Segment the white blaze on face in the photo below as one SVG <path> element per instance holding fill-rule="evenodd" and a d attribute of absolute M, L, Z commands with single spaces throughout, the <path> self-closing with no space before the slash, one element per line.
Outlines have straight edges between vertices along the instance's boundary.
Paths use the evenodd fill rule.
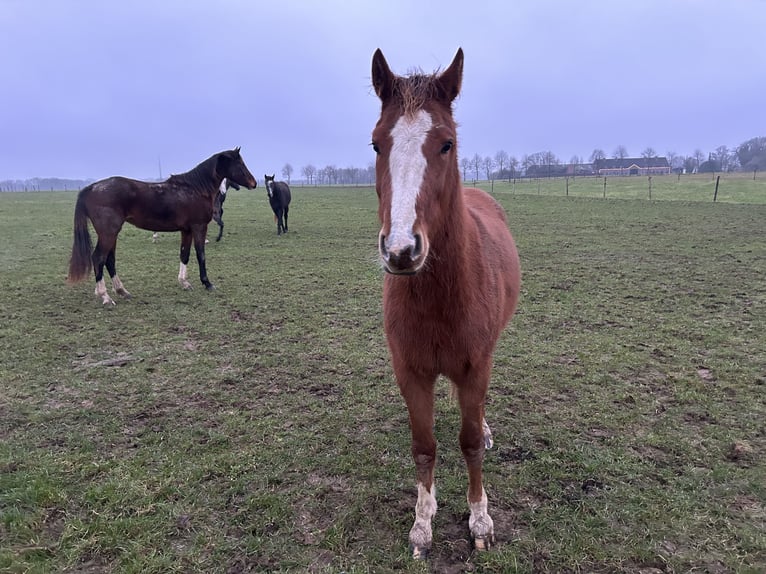
<path fill-rule="evenodd" d="M 267 192 L 268 196 L 271 197 L 273 196 L 273 185 L 274 185 L 273 181 L 270 180 L 266 182 Z"/>
<path fill-rule="evenodd" d="M 391 226 L 389 235 L 386 241 L 386 246 L 389 251 L 398 252 L 415 244 L 413 229 L 416 217 L 416 202 L 423 180 L 427 164 L 422 147 L 432 126 L 432 118 L 426 111 L 420 110 L 412 117 L 402 116 L 391 131 L 393 143 L 389 161 L 392 186 L 391 205 Z"/>

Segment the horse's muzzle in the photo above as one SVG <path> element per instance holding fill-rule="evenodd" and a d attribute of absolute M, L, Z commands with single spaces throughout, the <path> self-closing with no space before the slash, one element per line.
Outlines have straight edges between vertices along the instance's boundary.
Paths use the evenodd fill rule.
<path fill-rule="evenodd" d="M 379 252 L 385 271 L 392 274 L 399 275 L 415 275 L 424 265 L 428 249 L 424 249 L 424 241 L 420 234 L 414 234 L 414 241 L 410 244 L 400 247 L 392 248 L 387 245 L 387 237 L 381 233 L 379 239 Z"/>

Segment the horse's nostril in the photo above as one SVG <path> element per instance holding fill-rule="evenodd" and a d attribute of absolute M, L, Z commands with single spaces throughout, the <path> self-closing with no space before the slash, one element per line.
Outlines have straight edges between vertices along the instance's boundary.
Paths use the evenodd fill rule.
<path fill-rule="evenodd" d="M 415 234 L 414 238 L 415 240 L 415 245 L 414 250 L 412 254 L 413 258 L 416 258 L 420 256 L 422 251 L 422 238 L 420 234 Z"/>
<path fill-rule="evenodd" d="M 381 254 L 381 255 L 387 258 L 388 254 L 385 244 L 385 239 L 386 239 L 385 235 L 381 233 L 379 236 L 379 250 Z"/>

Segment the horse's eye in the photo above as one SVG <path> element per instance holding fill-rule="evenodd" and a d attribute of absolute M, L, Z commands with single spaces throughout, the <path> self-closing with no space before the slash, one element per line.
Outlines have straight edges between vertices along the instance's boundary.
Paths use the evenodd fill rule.
<path fill-rule="evenodd" d="M 450 140 L 443 144 L 443 145 L 440 151 L 441 154 L 445 154 L 449 152 L 452 148 L 454 143 Z"/>
<path fill-rule="evenodd" d="M 371 145 L 376 154 L 380 154 L 380 149 L 376 142 L 372 142 Z"/>

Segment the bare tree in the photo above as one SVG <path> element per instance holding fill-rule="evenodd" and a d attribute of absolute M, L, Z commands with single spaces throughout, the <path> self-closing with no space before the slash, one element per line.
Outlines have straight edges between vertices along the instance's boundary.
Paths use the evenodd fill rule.
<path fill-rule="evenodd" d="M 474 172 L 475 177 L 474 178 L 475 180 L 479 180 L 479 171 L 481 167 L 482 163 L 482 159 L 477 152 L 470 160 L 470 167 Z"/>
<path fill-rule="evenodd" d="M 647 147 L 642 151 L 641 155 L 644 159 L 645 158 L 649 159 L 657 157 L 657 154 L 655 150 L 651 147 Z"/>
<path fill-rule="evenodd" d="M 460 165 L 463 173 L 463 181 L 467 181 L 467 172 L 469 168 L 470 170 L 470 160 L 466 157 L 462 157 L 460 161 Z"/>
<path fill-rule="evenodd" d="M 293 172 L 293 168 L 291 164 L 290 163 L 286 163 L 283 167 L 281 171 L 283 177 L 287 179 L 287 182 L 289 185 L 290 181 L 290 177 Z"/>
<path fill-rule="evenodd" d="M 701 163 L 704 159 L 704 155 L 706 155 L 698 148 L 694 150 L 693 156 L 696 163 L 696 170 L 699 170 Z"/>
<path fill-rule="evenodd" d="M 672 151 L 666 151 L 666 157 L 671 168 L 671 169 L 675 169 L 680 166 L 677 164 L 679 164 L 680 157 L 676 152 Z"/>
<path fill-rule="evenodd" d="M 482 164 L 484 169 L 487 177 L 485 178 L 489 181 L 493 181 L 494 177 L 493 170 L 495 166 L 494 160 L 489 156 L 487 156 L 483 159 Z"/>
<path fill-rule="evenodd" d="M 509 181 L 510 182 L 511 177 L 515 178 L 519 165 L 519 160 L 514 156 L 510 156 L 508 161 L 510 170 Z"/>
<path fill-rule="evenodd" d="M 503 150 L 499 150 L 495 155 L 494 160 L 499 173 L 499 177 L 503 177 L 505 169 L 508 163 L 508 154 Z"/>
<path fill-rule="evenodd" d="M 719 163 L 721 171 L 728 172 L 730 167 L 731 159 L 733 154 L 725 144 L 721 146 L 717 147 L 713 155 Z"/>
<path fill-rule="evenodd" d="M 613 158 L 618 159 L 623 159 L 629 156 L 627 149 L 624 145 L 618 145 L 615 149 L 613 153 Z"/>
<path fill-rule="evenodd" d="M 530 166 L 534 165 L 534 162 L 531 156 L 525 153 L 522 157 L 521 162 L 521 166 L 524 171 L 525 175 L 526 175 L 528 170 Z"/>
<path fill-rule="evenodd" d="M 591 163 L 597 162 L 595 161 L 599 160 L 606 159 L 606 155 L 604 151 L 602 149 L 596 148 L 596 150 L 595 148 L 590 156 L 589 161 Z"/>
<path fill-rule="evenodd" d="M 314 182 L 314 178 L 317 172 L 317 168 L 310 163 L 302 168 L 301 172 L 304 177 L 310 186 Z"/>
<path fill-rule="evenodd" d="M 542 152 L 541 156 L 542 160 L 542 165 L 546 166 L 546 173 L 549 178 L 552 172 L 552 166 L 556 165 L 560 165 L 560 161 L 557 157 L 552 151 L 548 150 L 549 151 Z"/>

